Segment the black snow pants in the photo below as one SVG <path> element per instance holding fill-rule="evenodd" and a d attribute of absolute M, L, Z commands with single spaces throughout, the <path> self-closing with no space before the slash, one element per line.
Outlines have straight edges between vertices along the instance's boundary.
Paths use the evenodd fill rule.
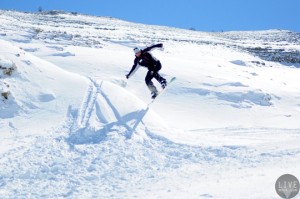
<path fill-rule="evenodd" d="M 154 66 L 150 68 L 151 67 L 148 67 L 149 71 L 148 71 L 146 76 L 145 79 L 146 84 L 151 92 L 157 92 L 157 90 L 152 81 L 153 77 L 154 78 L 160 83 L 162 83 L 166 81 L 166 79 L 164 78 L 158 73 L 159 71 L 162 67 L 160 61 L 157 61 L 157 62 Z"/>

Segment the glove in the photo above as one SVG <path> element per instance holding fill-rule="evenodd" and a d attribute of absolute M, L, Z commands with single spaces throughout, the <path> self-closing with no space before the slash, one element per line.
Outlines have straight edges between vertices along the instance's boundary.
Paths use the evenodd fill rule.
<path fill-rule="evenodd" d="M 126 79 L 129 79 L 129 74 L 125 75 L 126 77 Z"/>
<path fill-rule="evenodd" d="M 161 43 L 159 44 L 158 44 L 155 46 L 162 48 L 163 46 L 163 44 Z"/>

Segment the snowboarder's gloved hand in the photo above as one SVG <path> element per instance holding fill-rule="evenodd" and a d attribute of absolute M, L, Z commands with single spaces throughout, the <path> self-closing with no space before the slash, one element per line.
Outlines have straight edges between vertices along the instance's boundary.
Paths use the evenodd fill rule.
<path fill-rule="evenodd" d="M 129 74 L 128 75 L 127 73 L 126 78 L 129 79 Z"/>
<path fill-rule="evenodd" d="M 156 45 L 158 46 L 156 47 L 158 47 L 162 48 L 163 46 L 163 44 L 161 43 Z"/>

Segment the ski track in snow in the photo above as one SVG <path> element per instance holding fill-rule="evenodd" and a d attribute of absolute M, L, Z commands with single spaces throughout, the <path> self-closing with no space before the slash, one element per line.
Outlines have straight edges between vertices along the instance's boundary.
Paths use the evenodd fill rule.
<path fill-rule="evenodd" d="M 90 79 L 90 84 L 88 89 L 84 100 L 79 111 L 78 112 L 77 117 L 73 123 L 71 132 L 73 133 L 74 138 L 77 137 L 78 141 L 82 139 L 82 132 L 89 128 L 88 124 L 91 117 L 93 111 L 95 111 L 96 116 L 99 122 L 104 124 L 103 130 L 105 130 L 104 134 L 110 130 L 113 125 L 117 124 L 125 127 L 130 134 L 135 130 L 130 128 L 123 120 L 118 111 L 111 102 L 110 100 L 102 90 L 101 86 L 104 82 L 99 83 L 91 78 Z M 116 121 L 109 123 L 107 117 L 102 111 L 106 106 L 109 110 L 109 112 L 113 113 L 113 117 Z M 102 98 L 98 100 L 103 103 L 98 105 L 97 98 Z M 97 131 L 93 127 L 90 131 Z M 95 137 L 90 140 L 93 141 Z"/>
<path fill-rule="evenodd" d="M 97 88 L 94 82 L 91 81 L 84 100 L 78 114 L 77 121 L 78 128 L 85 128 L 93 110 L 93 106 L 94 107 L 98 92 L 97 93 Z"/>

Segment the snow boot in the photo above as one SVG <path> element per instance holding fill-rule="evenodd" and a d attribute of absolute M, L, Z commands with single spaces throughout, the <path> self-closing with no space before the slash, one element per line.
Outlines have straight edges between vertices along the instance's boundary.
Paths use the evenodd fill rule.
<path fill-rule="evenodd" d="M 155 93 L 155 91 L 151 93 L 151 98 L 154 99 L 158 96 L 158 92 L 156 91 Z"/>
<path fill-rule="evenodd" d="M 154 82 L 149 82 L 148 85 L 148 87 L 151 93 L 152 97 L 153 100 L 158 94 L 158 92 L 156 88 L 153 83 Z"/>
<path fill-rule="evenodd" d="M 166 89 L 165 88 L 167 85 L 167 81 L 165 79 L 160 82 L 161 84 L 162 89 Z"/>

